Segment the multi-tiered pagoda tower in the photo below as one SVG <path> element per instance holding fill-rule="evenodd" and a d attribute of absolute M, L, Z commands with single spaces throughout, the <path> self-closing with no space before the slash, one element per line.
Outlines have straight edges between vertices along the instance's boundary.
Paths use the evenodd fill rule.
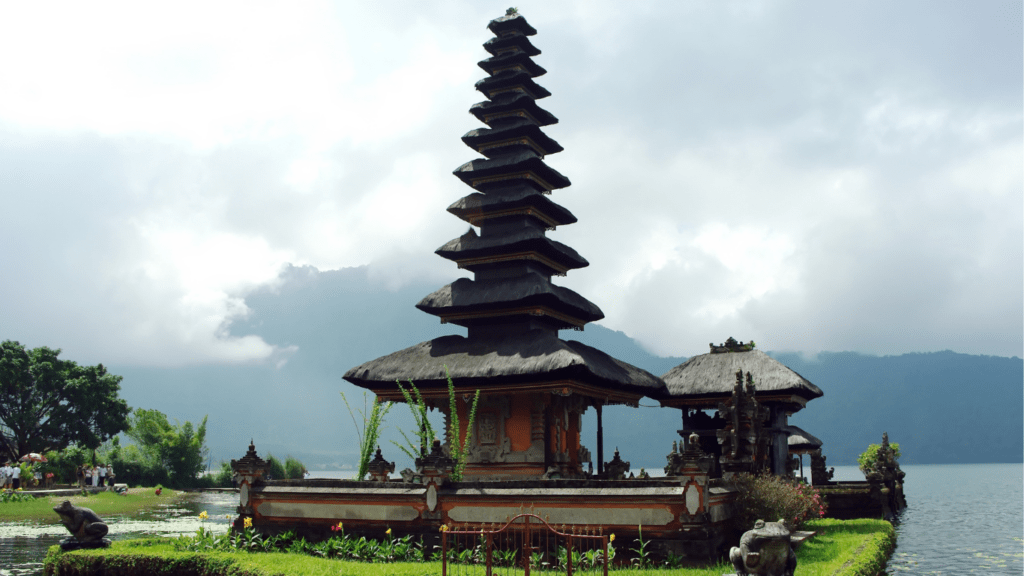
<path fill-rule="evenodd" d="M 535 102 L 551 94 L 533 80 L 547 72 L 531 59 L 541 53 L 529 40 L 537 31 L 514 10 L 490 22 L 487 28 L 496 35 L 483 46 L 492 55 L 478 64 L 488 75 L 475 86 L 488 99 L 471 107 L 470 112 L 488 127 L 470 131 L 461 140 L 484 157 L 459 166 L 453 173 L 474 190 L 447 209 L 476 228 L 440 247 L 435 253 L 474 273 L 474 279 L 462 278 L 424 298 L 416 307 L 447 322 L 466 327 L 469 335 L 441 337 L 366 363 L 346 372 L 344 379 L 372 391 L 381 399 L 403 401 L 395 380 L 411 380 L 436 408 L 448 413 L 446 370 L 455 383 L 464 439 L 469 395 L 480 389 L 481 397 L 472 436 L 467 477 L 498 479 L 538 477 L 555 472 L 562 477 L 580 476 L 591 457 L 580 438 L 581 416 L 591 405 L 598 410 L 597 469 L 602 470 L 600 408 L 609 403 L 636 404 L 642 396 L 657 396 L 666 386 L 659 378 L 579 342 L 559 339 L 559 329 L 582 330 L 585 324 L 603 318 L 601 309 L 576 292 L 553 284 L 552 277 L 589 265 L 575 250 L 546 236 L 548 231 L 576 222 L 574 215 L 548 198 L 553 191 L 571 185 L 567 178 L 545 164 L 544 157 L 564 149 L 541 130 L 558 120 Z"/>

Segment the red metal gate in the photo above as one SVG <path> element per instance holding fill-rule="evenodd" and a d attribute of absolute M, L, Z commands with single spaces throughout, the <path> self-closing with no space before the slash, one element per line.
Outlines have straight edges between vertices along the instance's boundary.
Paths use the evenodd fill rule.
<path fill-rule="evenodd" d="M 603 531 L 563 525 L 558 530 L 536 514 L 525 513 L 515 516 L 499 528 L 497 524 L 491 526 L 481 525 L 476 529 L 469 527 L 455 531 L 442 526 L 442 576 L 475 576 L 479 574 L 486 576 L 530 576 L 531 572 L 549 574 L 564 573 L 568 576 L 588 576 L 600 574 L 607 576 L 609 559 L 609 538 Z"/>

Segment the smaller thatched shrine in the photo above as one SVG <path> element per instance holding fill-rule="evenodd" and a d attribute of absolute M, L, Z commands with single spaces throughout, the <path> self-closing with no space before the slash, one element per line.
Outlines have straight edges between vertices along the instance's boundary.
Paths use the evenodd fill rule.
<path fill-rule="evenodd" d="M 725 343 L 718 345 L 711 344 L 709 353 L 692 357 L 662 376 L 667 388 L 664 396 L 658 398 L 662 406 L 678 408 L 682 411 L 683 428 L 679 433 L 686 439 L 693 432 L 699 436 L 702 449 L 719 457 L 723 454 L 718 432 L 728 425 L 721 412 L 712 418 L 704 410 L 719 410 L 723 404 L 730 403 L 735 391 L 734 383 L 737 372 L 747 373 L 752 377 L 753 396 L 758 404 L 767 409 L 767 419 L 763 428 L 767 441 L 767 453 L 764 460 L 759 462 L 755 454 L 751 472 L 766 469 L 777 475 L 789 474 L 788 417 L 806 406 L 807 401 L 823 396 L 823 392 L 808 380 L 754 347 L 753 343 L 738 342 L 730 337 Z"/>

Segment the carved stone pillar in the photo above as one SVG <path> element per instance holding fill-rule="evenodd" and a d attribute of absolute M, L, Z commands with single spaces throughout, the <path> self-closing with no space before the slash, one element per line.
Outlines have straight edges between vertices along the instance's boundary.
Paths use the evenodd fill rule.
<path fill-rule="evenodd" d="M 269 466 L 267 462 L 259 458 L 255 450 L 254 444 L 251 440 L 247 453 L 240 459 L 231 461 L 231 468 L 239 477 L 238 485 L 239 489 L 239 504 L 237 511 L 240 516 L 235 525 L 240 524 L 243 517 L 252 517 L 254 513 L 251 502 L 251 488 L 263 483 L 263 477 Z"/>

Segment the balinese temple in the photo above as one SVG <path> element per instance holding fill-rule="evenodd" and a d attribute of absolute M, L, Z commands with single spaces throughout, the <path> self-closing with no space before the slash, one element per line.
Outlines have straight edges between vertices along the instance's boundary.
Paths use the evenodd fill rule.
<path fill-rule="evenodd" d="M 668 392 L 659 399 L 662 406 L 678 408 L 682 411 L 682 430 L 678 431 L 685 439 L 695 432 L 699 436 L 702 449 L 717 456 L 722 455 L 718 432 L 728 424 L 721 414 L 709 415 L 705 411 L 717 410 L 733 396 L 735 375 L 739 370 L 752 376 L 755 400 L 768 410 L 767 420 L 763 425 L 763 431 L 767 436 L 767 453 L 764 462 L 754 463 L 757 470 L 766 470 L 778 475 L 791 474 L 788 417 L 804 408 L 808 401 L 823 396 L 823 392 L 808 380 L 754 347 L 753 343 L 738 342 L 730 337 L 725 343 L 718 345 L 711 344 L 709 353 L 692 357 L 662 376 Z"/>
<path fill-rule="evenodd" d="M 490 56 L 478 64 L 488 75 L 475 84 L 486 100 L 472 106 L 469 112 L 488 127 L 469 131 L 461 140 L 481 157 L 464 164 L 453 172 L 472 191 L 449 206 L 447 211 L 471 225 L 468 232 L 438 248 L 435 253 L 473 274 L 473 278 L 462 278 L 425 297 L 416 308 L 467 329 L 467 334 L 439 337 L 352 368 L 343 378 L 374 393 L 381 400 L 404 401 L 396 382 L 412 381 L 433 408 L 449 413 L 447 376 L 454 382 L 462 441 L 466 435 L 468 399 L 479 389 L 480 399 L 471 440 L 465 479 L 496 480 L 582 476 L 593 460 L 581 437 L 581 416 L 590 407 L 597 409 L 596 468 L 602 473 L 603 459 L 601 408 L 609 404 L 636 405 L 642 396 L 662 396 L 666 385 L 656 376 L 579 342 L 559 339 L 559 330 L 582 330 L 587 323 L 604 318 L 600 309 L 580 294 L 555 284 L 552 278 L 589 265 L 572 247 L 549 238 L 547 233 L 578 221 L 568 210 L 550 199 L 552 192 L 570 186 L 570 180 L 546 164 L 545 157 L 564 149 L 541 130 L 558 120 L 536 103 L 550 94 L 534 80 L 547 72 L 532 59 L 541 53 L 529 39 L 537 31 L 515 12 L 490 22 L 488 28 L 495 36 L 483 45 Z"/>

